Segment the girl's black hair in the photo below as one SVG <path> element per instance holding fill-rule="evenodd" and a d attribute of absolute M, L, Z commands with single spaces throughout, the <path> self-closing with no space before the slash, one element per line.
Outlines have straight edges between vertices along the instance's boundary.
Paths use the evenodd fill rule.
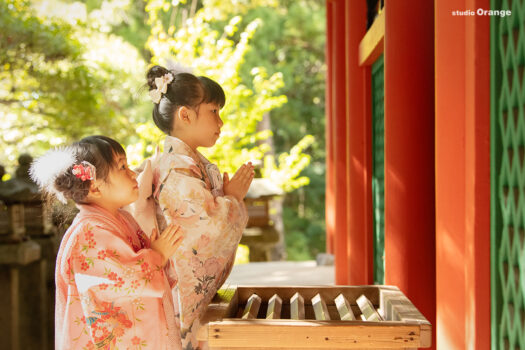
<path fill-rule="evenodd" d="M 207 77 L 203 76 L 199 76 L 198 78 L 204 86 L 205 94 L 204 99 L 202 103 L 213 103 L 217 104 L 220 108 L 224 107 L 225 103 L 225 94 L 223 89 L 218 83 L 211 79 Z"/>
<path fill-rule="evenodd" d="M 221 86 L 213 80 L 207 77 L 201 76 L 197 77 L 190 73 L 176 73 L 161 66 L 156 65 L 148 70 L 146 77 L 149 90 L 156 89 L 155 79 L 163 76 L 169 72 L 174 76 L 172 82 L 168 84 L 166 93 L 162 95 L 161 99 L 158 104 L 154 104 L 152 115 L 155 123 L 160 130 L 169 135 L 173 127 L 174 117 L 175 113 L 180 107 L 184 106 L 192 108 L 196 108 L 202 103 L 215 103 L 222 108 L 225 103 L 225 95 Z"/>
<path fill-rule="evenodd" d="M 83 160 L 90 163 L 96 168 L 96 179 L 100 179 L 107 181 L 111 169 L 117 166 L 116 159 L 118 155 L 125 155 L 125 151 L 121 145 L 116 141 L 108 137 L 100 135 L 85 137 L 79 141 L 74 143 L 68 148 L 73 152 L 76 159 L 75 164 L 80 164 Z M 77 203 L 84 203 L 89 191 L 91 180 L 83 181 L 72 173 L 72 166 L 57 177 L 54 183 L 56 190 L 62 193 L 66 199 L 71 199 Z"/>

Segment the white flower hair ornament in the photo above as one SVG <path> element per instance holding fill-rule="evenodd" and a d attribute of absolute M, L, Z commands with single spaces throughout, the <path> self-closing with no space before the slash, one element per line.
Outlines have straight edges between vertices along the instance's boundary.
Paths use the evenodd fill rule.
<path fill-rule="evenodd" d="M 154 82 L 155 80 L 156 89 L 152 90 L 149 91 L 150 98 L 151 98 L 153 102 L 157 104 L 160 102 L 162 95 L 166 93 L 167 91 L 168 84 L 172 82 L 174 78 L 172 74 L 170 73 L 166 73 L 161 77 L 155 78 Z"/>
<path fill-rule="evenodd" d="M 30 176 L 40 188 L 44 192 L 50 193 L 54 195 L 63 203 L 67 203 L 66 198 L 56 189 L 54 184 L 57 177 L 65 173 L 68 169 L 72 167 L 76 161 L 76 158 L 72 149 L 68 147 L 63 148 L 59 148 L 49 151 L 31 164 L 30 171 Z"/>

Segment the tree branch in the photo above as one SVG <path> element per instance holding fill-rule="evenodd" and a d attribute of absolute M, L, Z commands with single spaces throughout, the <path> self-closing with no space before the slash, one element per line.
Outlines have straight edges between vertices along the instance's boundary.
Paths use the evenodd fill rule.
<path fill-rule="evenodd" d="M 17 103 L 21 103 L 24 101 L 13 99 L 6 100 L 4 99 L 0 99 L 0 104 L 9 105 Z"/>

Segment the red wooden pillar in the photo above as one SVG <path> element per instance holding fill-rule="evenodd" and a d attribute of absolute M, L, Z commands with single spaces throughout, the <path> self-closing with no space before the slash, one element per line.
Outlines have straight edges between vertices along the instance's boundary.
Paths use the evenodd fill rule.
<path fill-rule="evenodd" d="M 335 231 L 334 242 L 335 264 L 335 280 L 336 284 L 346 284 L 348 280 L 348 258 L 347 254 L 348 234 L 347 209 L 348 198 L 347 195 L 347 147 L 346 130 L 347 126 L 345 100 L 347 96 L 345 80 L 345 0 L 332 0 L 331 4 L 332 28 L 332 56 L 331 60 L 332 86 L 332 112 L 333 118 L 332 133 L 334 140 L 333 160 L 334 164 L 333 170 L 335 174 L 333 186 L 333 193 L 335 200 Z"/>
<path fill-rule="evenodd" d="M 327 63 L 326 84 L 326 96 L 325 100 L 326 118 L 325 132 L 326 138 L 326 186 L 325 211 L 326 233 L 326 249 L 328 253 L 334 254 L 335 220 L 335 192 L 334 185 L 335 181 L 334 162 L 334 139 L 333 132 L 334 118 L 332 104 L 333 90 L 332 92 L 333 76 L 332 64 L 333 54 L 333 21 L 332 16 L 333 6 L 331 1 L 326 1 L 326 51 L 325 58 Z"/>
<path fill-rule="evenodd" d="M 436 283 L 437 323 L 435 329 L 438 349 L 456 350 L 465 349 L 489 350 L 491 335 L 490 324 L 490 99 L 490 18 L 485 16 L 452 16 L 452 11 L 469 9 L 490 8 L 490 0 L 441 0 L 436 2 L 435 18 L 436 22 L 435 46 L 436 50 L 436 252 Z"/>
<path fill-rule="evenodd" d="M 434 129 L 434 1 L 419 1 L 398 0 L 385 3 L 385 47 L 384 51 L 385 77 L 385 283 L 398 286 L 434 326 L 435 322 L 435 228 Z"/>
<path fill-rule="evenodd" d="M 346 108 L 347 130 L 346 136 L 348 151 L 346 160 L 348 179 L 347 197 L 348 201 L 348 243 L 346 253 L 348 257 L 349 270 L 347 275 L 346 283 L 352 285 L 373 284 L 373 238 L 371 188 L 371 104 L 370 67 L 359 66 L 359 45 L 367 31 L 366 24 L 367 20 L 366 16 L 367 10 L 366 1 L 348 1 L 346 7 L 345 31 L 346 35 L 346 100 Z"/>

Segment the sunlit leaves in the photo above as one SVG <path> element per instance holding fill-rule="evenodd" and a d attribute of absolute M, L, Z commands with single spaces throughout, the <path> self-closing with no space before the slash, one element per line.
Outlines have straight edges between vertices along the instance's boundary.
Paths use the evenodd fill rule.
<path fill-rule="evenodd" d="M 90 134 L 100 133 L 112 136 L 127 146 L 129 157 L 134 166 L 153 153 L 154 147 L 163 137 L 151 120 L 151 104 L 142 88 L 147 67 L 144 56 L 153 63 L 164 64 L 167 57 L 194 68 L 196 74 L 210 76 L 222 85 L 227 95 L 227 102 L 220 114 L 225 122 L 219 143 L 205 153 L 226 171 L 233 172 L 241 163 L 252 160 L 263 159 L 270 148 L 264 141 L 273 133 L 269 130 L 257 131 L 257 125 L 267 113 L 285 105 L 289 99 L 281 93 L 286 77 L 278 70 L 271 70 L 246 62 L 246 55 L 252 47 L 254 36 L 264 23 L 257 18 L 246 19 L 243 14 L 258 7 L 271 8 L 279 11 L 279 3 L 273 0 L 183 1 L 150 0 L 145 3 L 146 18 L 132 33 L 133 28 L 124 29 L 128 23 L 143 15 L 143 9 L 130 0 L 94 0 L 82 1 L 36 0 L 0 0 L 0 152 L 8 155 L 7 165 L 11 166 L 20 152 L 25 151 L 38 155 L 51 146 L 66 143 Z M 271 168 L 274 174 L 284 167 L 291 167 L 286 178 L 290 179 L 287 191 L 305 183 L 304 179 L 295 181 L 306 162 L 292 152 L 286 157 L 295 157 L 293 162 L 282 157 Z M 139 44 L 145 41 L 144 31 L 150 32 L 145 50 Z M 247 76 L 239 73 L 250 65 Z M 122 37 L 114 33 L 125 31 Z"/>
<path fill-rule="evenodd" d="M 90 12 L 83 3 L 65 3 L 55 0 L 29 1 L 19 0 L 0 0 L 0 65 L 3 69 L 0 73 L 0 152 L 8 155 L 7 161 L 1 161 L 11 169 L 15 159 L 20 152 L 29 152 L 36 156 L 52 146 L 69 142 L 90 134 L 107 134 L 125 143 L 134 132 L 134 124 L 147 117 L 139 92 L 146 66 L 136 49 L 115 35 L 109 34 L 104 26 L 113 25 L 128 1 L 103 2 L 101 7 Z"/>
<path fill-rule="evenodd" d="M 244 24 L 241 14 L 249 8 L 263 4 L 274 6 L 273 1 L 260 1 L 256 4 L 252 1 L 204 1 L 202 6 L 193 16 L 182 23 L 176 30 L 171 26 L 166 30 L 161 14 L 165 9 L 166 0 L 149 0 L 146 6 L 149 16 L 149 21 L 153 26 L 150 37 L 147 44 L 153 54 L 152 63 L 161 64 L 168 58 L 193 68 L 196 74 L 208 76 L 220 83 L 227 95 L 226 105 L 220 113 L 225 123 L 222 129 L 221 137 L 213 148 L 201 151 L 226 171 L 234 172 L 243 162 L 261 160 L 270 149 L 264 141 L 271 135 L 270 131 L 257 131 L 257 126 L 264 114 L 285 104 L 287 97 L 276 92 L 283 87 L 283 76 L 279 72 L 269 75 L 263 67 L 254 67 L 251 71 L 251 81 L 245 82 L 239 75 L 247 51 L 250 47 L 250 42 L 261 22 L 258 18 Z M 289 162 L 281 166 L 292 166 L 287 174 L 288 185 L 278 183 L 288 191 L 307 183 L 304 179 L 294 180 L 308 163 L 309 158 L 303 156 L 302 161 Z M 228 19 L 221 30 L 217 30 L 213 24 L 219 19 Z M 274 164 L 272 168 L 274 172 L 281 168 Z M 170 11 L 178 11 L 174 6 Z"/>
<path fill-rule="evenodd" d="M 312 135 L 307 135 L 300 140 L 300 142 L 291 149 L 289 153 L 281 153 L 278 158 L 279 166 L 275 165 L 275 158 L 272 156 L 266 156 L 266 157 L 262 171 L 263 176 L 270 179 L 284 190 L 289 191 L 309 184 L 309 178 L 305 176 L 299 176 L 301 172 L 310 162 L 310 156 L 304 152 L 308 147 L 314 143 L 315 139 Z"/>

